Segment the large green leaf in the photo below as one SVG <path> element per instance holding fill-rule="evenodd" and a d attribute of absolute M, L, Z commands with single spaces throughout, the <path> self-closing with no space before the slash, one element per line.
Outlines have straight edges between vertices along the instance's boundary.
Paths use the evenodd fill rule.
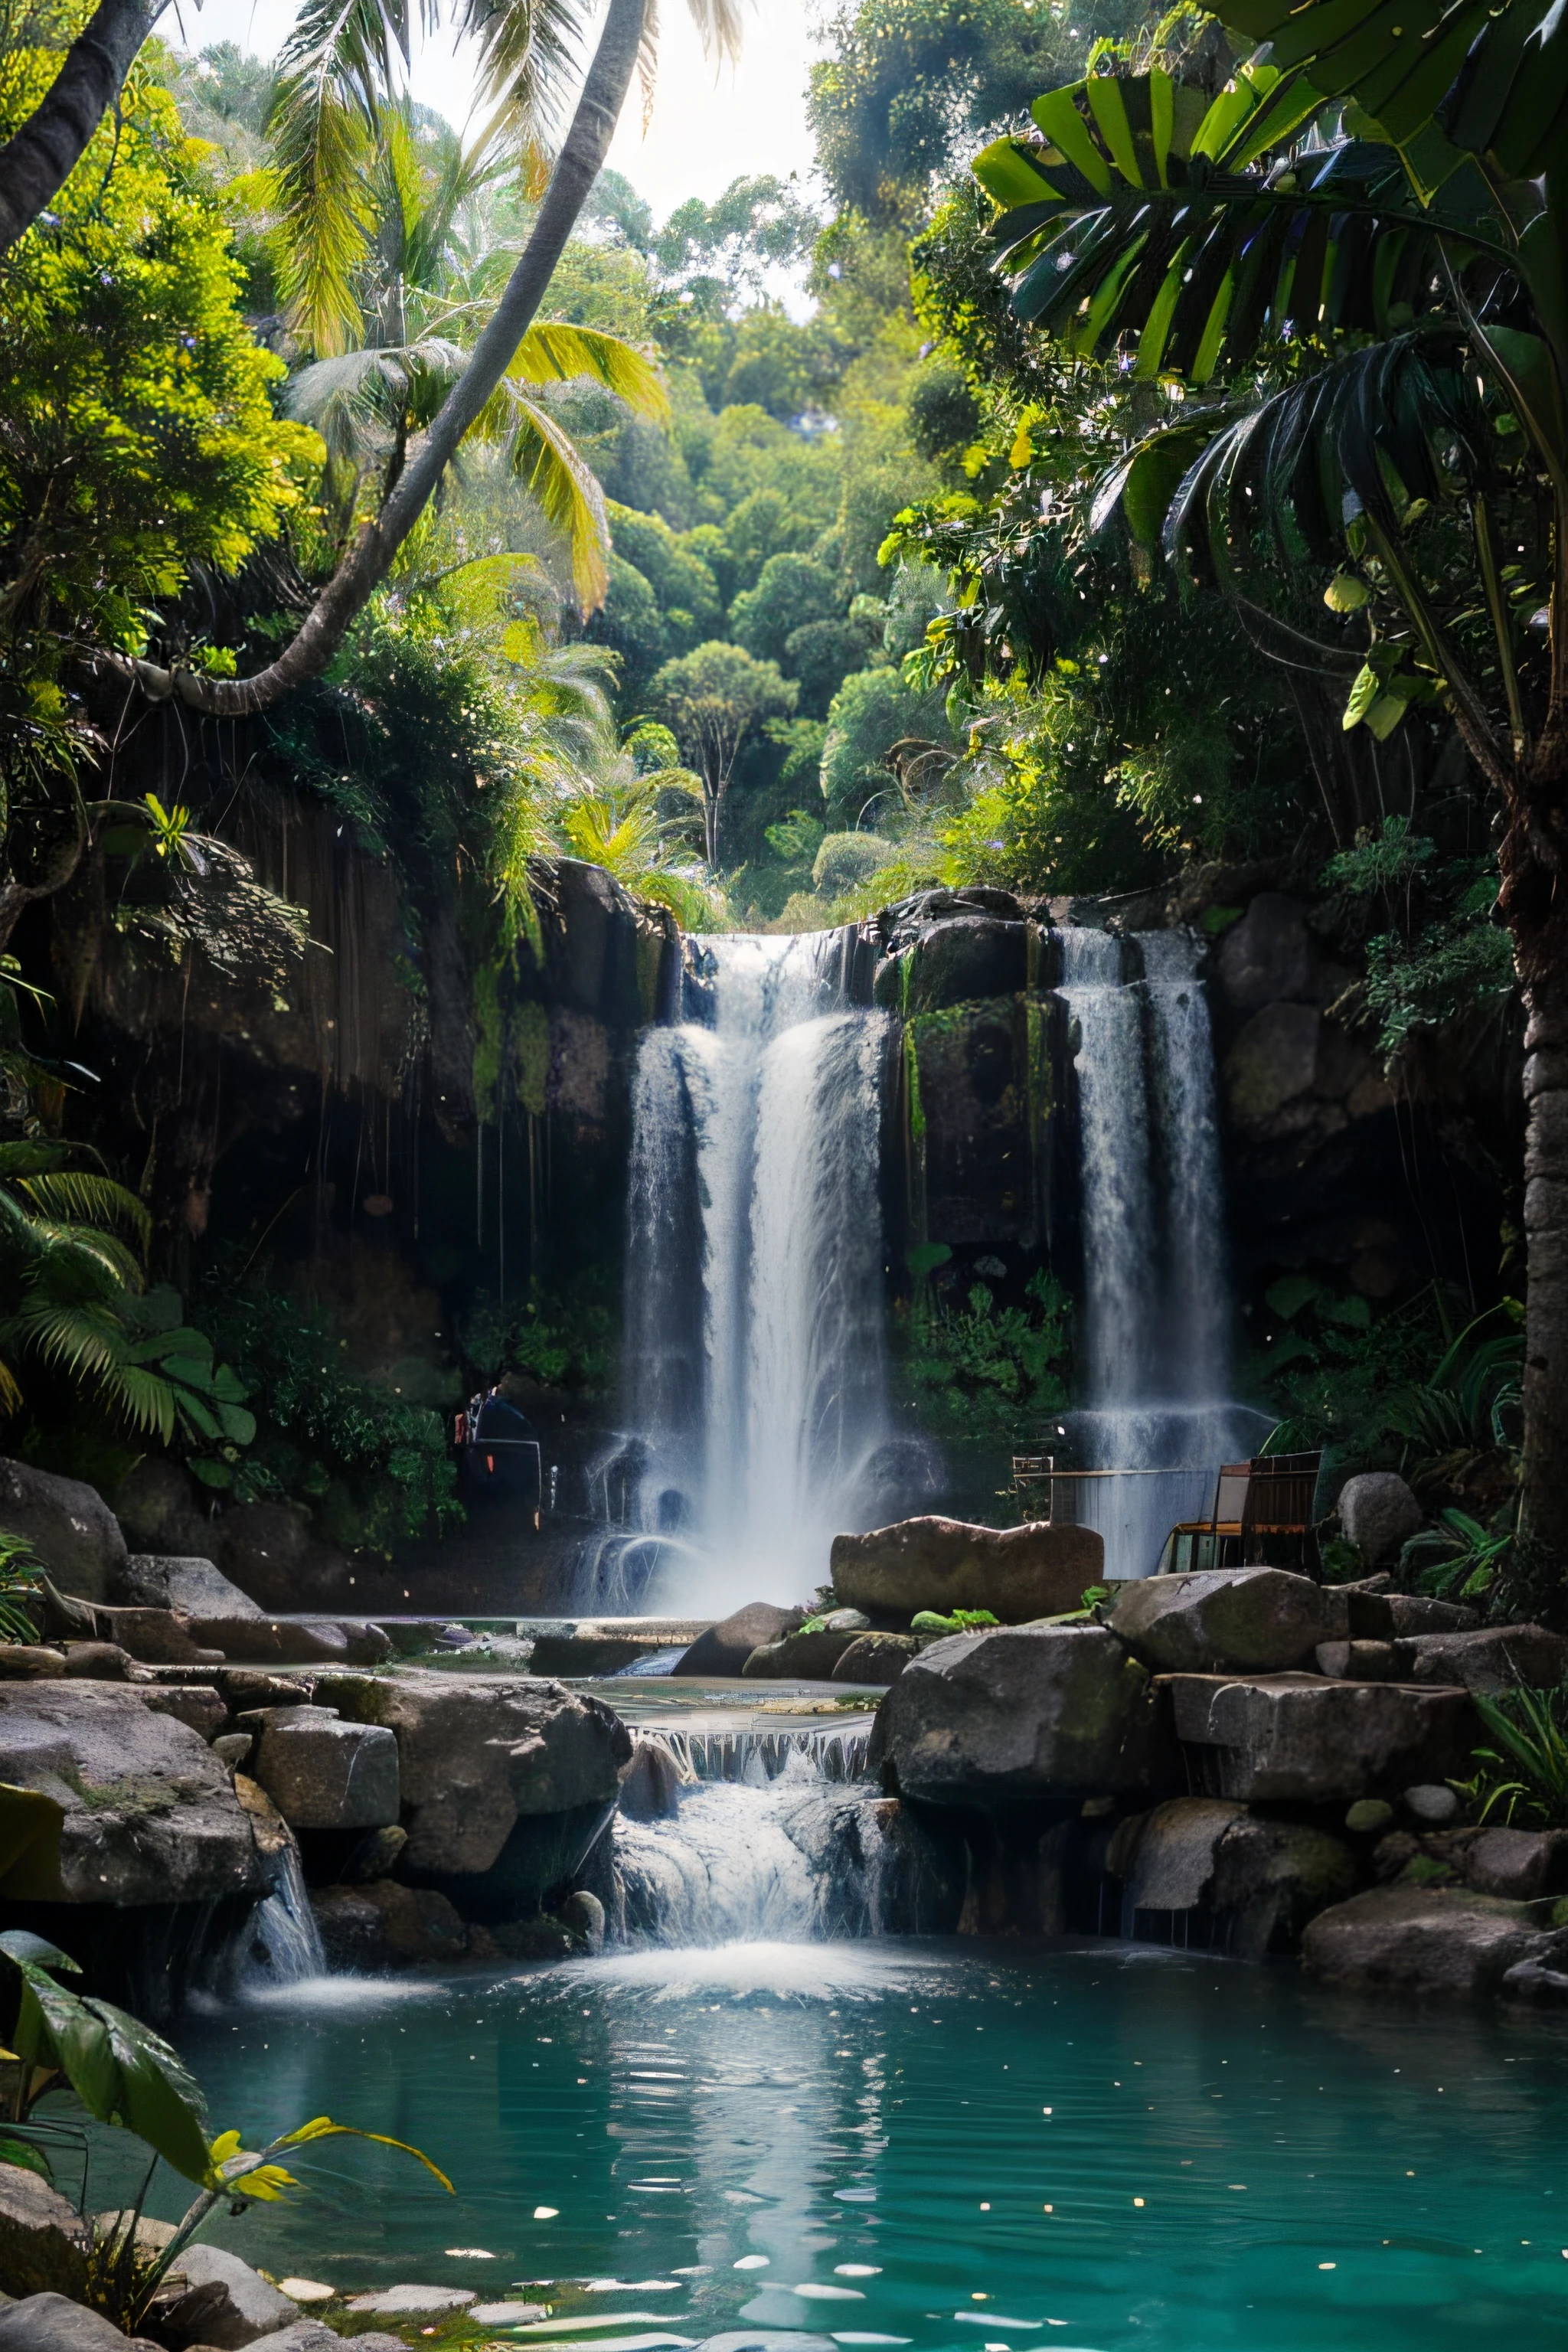
<path fill-rule="evenodd" d="M 13 2040 L 16 2053 L 30 2065 L 57 2069 L 95 2118 L 131 2130 L 187 2179 L 205 2185 L 210 2170 L 202 2093 L 174 2050 L 161 2037 L 110 2002 L 79 1995 L 56 1983 L 51 1969 L 77 1968 L 62 1952 L 23 1931 L 0 1933 L 0 1951 L 22 1977 L 22 1993 Z"/>

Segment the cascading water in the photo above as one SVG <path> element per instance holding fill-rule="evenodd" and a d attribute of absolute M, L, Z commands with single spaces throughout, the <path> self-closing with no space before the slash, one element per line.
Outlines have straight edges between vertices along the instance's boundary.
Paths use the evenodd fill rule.
<path fill-rule="evenodd" d="M 617 1452 L 626 1526 L 596 1546 L 583 1599 L 599 1607 L 722 1609 L 743 1593 L 793 1600 L 825 1574 L 832 1534 L 868 1523 L 889 1434 L 885 1398 L 879 1126 L 887 1017 L 846 1003 L 839 982 L 840 940 L 827 934 L 794 938 L 721 937 L 702 949 L 712 1022 L 650 1029 L 641 1044 L 634 1089 L 624 1382 L 635 1450 Z"/>
<path fill-rule="evenodd" d="M 1082 1482 L 1080 1517 L 1105 1537 L 1107 1573 L 1123 1576 L 1152 1572 L 1169 1526 L 1207 1512 L 1217 1463 L 1248 1451 L 1263 1419 L 1228 1400 L 1229 1301 L 1224 1248 L 1223 1189 L 1208 1013 L 1191 933 L 1169 930 L 1137 935 L 1131 942 L 1085 928 L 1059 932 L 1078 1090 L 1088 1408 L 1071 1420 L 1087 1466 L 1126 1470 L 1135 1476 Z"/>

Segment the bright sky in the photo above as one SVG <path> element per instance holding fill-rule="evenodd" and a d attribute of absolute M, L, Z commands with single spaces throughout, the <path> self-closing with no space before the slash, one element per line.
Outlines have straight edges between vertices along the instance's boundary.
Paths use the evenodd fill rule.
<path fill-rule="evenodd" d="M 807 174 L 812 162 L 803 100 L 812 46 L 805 0 L 763 0 L 750 12 L 742 62 L 718 77 L 703 54 L 684 0 L 663 0 L 658 89 L 650 127 L 645 139 L 635 85 L 609 157 L 663 217 L 690 195 L 711 201 L 738 175 L 763 173 Z M 295 17 L 293 0 L 206 0 L 199 8 L 179 0 L 160 28 L 174 44 L 197 51 L 226 38 L 268 58 L 279 49 Z M 460 127 L 472 100 L 472 69 L 468 57 L 441 34 L 414 56 L 413 93 Z"/>

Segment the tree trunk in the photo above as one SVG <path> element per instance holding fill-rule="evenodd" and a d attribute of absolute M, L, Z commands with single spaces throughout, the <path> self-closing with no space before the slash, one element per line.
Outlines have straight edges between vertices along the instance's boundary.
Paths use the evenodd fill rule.
<path fill-rule="evenodd" d="M 130 67 L 163 10 L 166 0 L 103 0 L 68 49 L 59 71 L 39 105 L 0 151 L 0 257 L 10 249 L 62 187 L 121 88 Z"/>
<path fill-rule="evenodd" d="M 321 594 L 294 639 L 268 668 L 247 679 L 222 679 L 102 654 L 98 658 L 122 674 L 132 673 L 153 699 L 178 698 L 207 715 L 228 719 L 250 716 L 275 704 L 294 688 L 323 672 L 441 480 L 459 445 L 503 375 L 537 310 L 609 147 L 641 47 L 647 0 L 613 0 L 568 133 L 532 232 L 489 325 L 428 431 L 411 444 L 404 470 L 376 520 L 366 525 Z"/>
<path fill-rule="evenodd" d="M 1531 1536 L 1568 1561 L 1568 971 L 1542 972 L 1525 990 L 1527 1018 L 1524 1092 L 1527 1114 L 1524 1210 L 1528 1280 L 1524 1379 L 1523 1526 Z"/>

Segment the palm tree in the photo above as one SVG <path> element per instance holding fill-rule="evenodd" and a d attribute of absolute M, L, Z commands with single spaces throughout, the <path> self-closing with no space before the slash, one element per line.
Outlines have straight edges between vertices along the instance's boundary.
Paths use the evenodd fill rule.
<path fill-rule="evenodd" d="M 352 311 L 323 308 L 309 258 L 289 241 L 296 224 L 286 212 L 280 234 L 285 287 L 294 290 L 293 326 L 317 357 L 289 380 L 283 398 L 288 414 L 318 428 L 328 446 L 328 496 L 338 509 L 340 540 L 346 542 L 367 487 L 381 504 L 395 486 L 415 436 L 428 427 L 495 307 L 496 285 L 514 250 L 490 243 L 484 198 L 510 166 L 506 147 L 486 138 L 465 149 L 451 133 L 421 144 L 407 104 L 384 111 L 383 146 L 370 183 L 373 234 L 349 291 Z M 601 488 L 555 417 L 532 394 L 541 385 L 586 377 L 616 394 L 636 415 L 663 425 L 670 413 L 662 378 L 649 356 L 614 335 L 555 321 L 535 322 L 523 335 L 494 394 L 470 426 L 465 440 L 496 446 L 568 545 L 577 601 L 585 613 L 602 604 L 608 584 L 609 532 Z"/>
<path fill-rule="evenodd" d="M 605 157 L 635 72 L 652 73 L 657 20 L 655 0 L 609 0 L 592 58 L 529 236 L 489 318 L 426 427 L 415 435 L 396 480 L 340 561 L 297 634 L 265 670 L 247 679 L 216 680 L 105 653 L 100 658 L 156 700 L 174 697 L 213 716 L 244 717 L 272 706 L 297 685 L 322 673 L 446 474 L 460 446 L 508 375 Z M 406 0 L 308 0 L 283 55 L 284 74 L 272 118 L 290 244 L 314 255 L 320 307 L 347 310 L 354 270 L 368 237 L 363 161 L 380 135 L 387 98 L 410 44 Z M 0 252 L 37 215 L 68 173 L 118 89 L 135 48 L 156 17 L 132 0 L 104 0 L 41 103 L 0 153 Z M 573 74 L 575 44 L 591 17 L 590 0 L 458 0 L 456 22 L 479 46 L 482 98 L 541 154 Z M 710 52 L 724 55 L 739 47 L 740 0 L 687 0 Z M 437 21 L 436 0 L 426 0 L 426 28 Z"/>
<path fill-rule="evenodd" d="M 999 207 L 994 232 L 1016 312 L 1080 358 L 1118 352 L 1124 368 L 1173 394 L 1169 421 L 1134 441 L 1103 483 L 1092 523 L 1120 510 L 1136 541 L 1231 595 L 1264 651 L 1348 689 L 1342 727 L 1388 736 L 1422 700 L 1443 706 L 1500 805 L 1500 896 L 1527 1008 L 1525 1213 L 1529 1270 L 1523 1484 L 1525 1529 L 1560 1565 L 1568 1561 L 1568 13 L 1537 0 L 1424 0 L 1393 12 L 1355 0 L 1226 0 L 1224 22 L 1259 48 L 1213 99 L 1154 63 L 1140 73 L 1109 71 L 1036 100 L 1030 136 L 995 141 L 973 168 Z M 1279 609 L 1305 566 L 1317 565 L 1331 618 L 1315 631 Z"/>

